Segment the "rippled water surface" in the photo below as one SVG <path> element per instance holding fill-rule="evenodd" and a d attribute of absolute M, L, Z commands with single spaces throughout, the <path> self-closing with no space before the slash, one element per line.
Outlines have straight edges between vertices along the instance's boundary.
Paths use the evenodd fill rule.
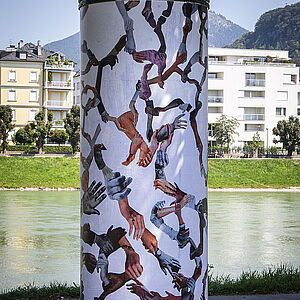
<path fill-rule="evenodd" d="M 11 288 L 27 283 L 35 283 L 39 285 L 55 281 L 79 284 L 79 192 L 56 192 L 0 191 L 0 290 Z M 209 263 L 214 266 L 213 273 L 238 275 L 242 270 L 255 269 L 261 269 L 265 267 L 282 263 L 287 263 L 300 266 L 300 193 L 255 193 L 211 192 L 209 196 Z"/>

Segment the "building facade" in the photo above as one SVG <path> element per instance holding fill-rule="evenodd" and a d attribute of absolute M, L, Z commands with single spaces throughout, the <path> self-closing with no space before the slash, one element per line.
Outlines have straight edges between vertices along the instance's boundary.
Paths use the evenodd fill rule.
<path fill-rule="evenodd" d="M 63 128 L 63 119 L 67 111 L 71 108 L 73 99 L 73 76 L 74 64 L 72 61 L 68 61 L 62 53 L 49 51 L 42 48 L 38 41 L 37 45 L 30 43 L 25 44 L 21 40 L 17 46 L 11 45 L 4 50 L 0 50 L 0 105 L 9 105 L 12 109 L 15 126 L 14 130 L 10 133 L 10 138 L 20 128 L 25 126 L 28 122 L 33 121 L 36 114 L 43 108 L 53 113 L 54 119 L 53 126 L 59 128 Z"/>
<path fill-rule="evenodd" d="M 208 106 L 209 138 L 210 144 L 214 144 L 214 140 L 212 136 L 213 125 L 222 114 L 237 118 L 239 122 L 239 126 L 237 130 L 239 135 L 235 137 L 235 141 L 234 146 L 238 146 L 242 147 L 247 143 L 251 142 L 254 134 L 258 132 L 265 147 L 269 147 L 273 145 L 273 138 L 272 129 L 277 125 L 278 120 L 286 120 L 290 116 L 300 116 L 300 98 L 299 69 L 295 64 L 291 63 L 287 51 L 243 49 L 217 48 L 209 48 L 208 99 Z"/>

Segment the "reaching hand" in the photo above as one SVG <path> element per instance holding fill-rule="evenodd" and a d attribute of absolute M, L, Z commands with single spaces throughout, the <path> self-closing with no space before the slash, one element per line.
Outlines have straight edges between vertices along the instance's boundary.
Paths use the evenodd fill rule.
<path fill-rule="evenodd" d="M 154 297 L 145 287 L 145 286 L 139 284 L 133 283 L 129 284 L 127 284 L 127 288 L 132 294 L 136 294 L 140 299 L 145 300 L 150 300 L 154 298 Z"/>
<path fill-rule="evenodd" d="M 99 189 L 102 184 L 103 183 L 99 181 L 97 185 L 95 179 L 87 190 L 83 195 L 82 200 L 82 205 L 83 211 L 84 213 L 89 215 L 94 214 L 100 215 L 100 212 L 96 209 L 94 208 L 96 207 L 106 198 L 106 194 L 103 194 L 106 188 L 104 186 L 100 189 Z"/>
<path fill-rule="evenodd" d="M 157 168 L 161 168 L 159 169 L 166 167 L 169 163 L 169 159 L 167 153 L 161 149 L 160 148 L 157 152 L 156 160 L 155 163 L 155 167 Z"/>
<path fill-rule="evenodd" d="M 182 296 L 182 300 L 190 300 L 192 295 L 194 294 L 195 286 L 195 280 L 192 278 L 188 278 L 186 284 L 186 286 L 182 288 L 182 293 L 181 291 Z"/>
<path fill-rule="evenodd" d="M 109 262 L 104 253 L 99 253 L 97 264 L 97 271 L 99 274 L 99 269 L 101 270 L 100 273 L 100 277 L 102 281 L 104 286 L 107 286 L 110 282 L 108 276 L 108 266 Z"/>
<path fill-rule="evenodd" d="M 178 272 L 181 268 L 181 266 L 178 260 L 168 255 L 159 249 L 158 249 L 155 255 L 155 256 L 158 260 L 161 268 L 165 275 L 167 275 L 167 269 L 172 277 L 173 273 L 178 273 Z"/>
<path fill-rule="evenodd" d="M 145 229 L 145 225 L 143 216 L 130 207 L 128 203 L 128 199 L 126 197 L 124 200 L 120 201 L 119 202 L 120 211 L 123 217 L 126 219 L 130 226 L 129 235 L 130 236 L 133 230 L 133 228 L 135 229 L 134 233 L 133 238 L 137 240 L 141 238 L 143 234 Z"/>
<path fill-rule="evenodd" d="M 147 229 L 145 229 L 141 239 L 144 247 L 149 251 L 147 252 L 154 254 L 158 249 L 158 245 L 156 237 Z"/>
<path fill-rule="evenodd" d="M 94 255 L 90 253 L 82 253 L 82 261 L 89 273 L 93 273 L 97 265 L 97 261 Z"/>
<path fill-rule="evenodd" d="M 126 252 L 125 272 L 131 279 L 136 279 L 141 276 L 142 272 L 143 272 L 143 268 L 140 263 L 140 259 L 138 254 L 133 250 L 130 250 Z"/>
<path fill-rule="evenodd" d="M 187 127 L 187 121 L 185 120 L 181 120 L 181 118 L 186 114 L 180 114 L 180 115 L 176 117 L 171 125 L 171 132 L 172 132 L 177 129 L 186 129 Z"/>
<path fill-rule="evenodd" d="M 126 187 L 132 182 L 132 178 L 130 177 L 126 178 L 125 176 L 121 176 L 119 172 L 114 172 L 112 178 L 106 182 L 107 193 L 110 199 L 120 201 L 124 199 L 128 196 L 131 191 L 131 189 Z"/>
<path fill-rule="evenodd" d="M 186 194 L 186 193 L 180 190 L 180 189 L 175 182 L 175 186 L 169 182 L 163 179 L 157 179 L 154 181 L 154 185 L 155 189 L 159 189 L 163 192 L 168 195 L 176 198 L 176 201 L 172 202 L 171 204 L 175 203 L 179 203 L 183 198 Z"/>
<path fill-rule="evenodd" d="M 157 213 L 157 211 L 163 208 L 165 204 L 165 201 L 159 201 L 161 202 L 157 202 L 153 207 L 151 211 L 150 220 L 158 229 L 164 222 L 163 218 L 158 218 Z"/>

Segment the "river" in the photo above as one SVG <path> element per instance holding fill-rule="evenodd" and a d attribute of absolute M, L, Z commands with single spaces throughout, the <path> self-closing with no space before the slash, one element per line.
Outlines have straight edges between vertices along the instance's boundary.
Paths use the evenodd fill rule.
<path fill-rule="evenodd" d="M 79 192 L 62 191 L 58 192 L 0 191 L 0 291 L 16 287 L 25 283 L 45 284 L 55 281 L 79 284 Z M 260 270 L 266 267 L 283 263 L 298 266 L 300 265 L 300 193 L 238 192 L 210 192 L 209 197 L 209 264 L 214 267 L 210 270 L 215 274 L 230 274 L 234 276 L 240 274 L 242 270 Z"/>

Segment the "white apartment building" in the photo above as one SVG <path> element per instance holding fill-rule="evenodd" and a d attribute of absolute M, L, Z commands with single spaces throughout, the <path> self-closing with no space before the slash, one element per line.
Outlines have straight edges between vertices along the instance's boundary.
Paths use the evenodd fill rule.
<path fill-rule="evenodd" d="M 279 120 L 286 120 L 290 116 L 300 116 L 300 98 L 299 69 L 296 65 L 291 63 L 287 51 L 243 49 L 217 48 L 209 48 L 208 89 L 208 123 L 213 125 L 222 114 L 237 118 L 240 124 L 238 130 L 239 135 L 235 139 L 234 146 L 239 146 L 243 147 L 245 143 L 251 142 L 254 134 L 258 132 L 265 147 L 272 146 L 274 137 L 272 131 Z M 212 131 L 209 129 L 209 141 L 213 145 Z"/>
<path fill-rule="evenodd" d="M 73 104 L 76 105 L 80 105 L 81 101 L 81 88 L 80 71 L 77 71 L 74 76 L 73 79 Z"/>

